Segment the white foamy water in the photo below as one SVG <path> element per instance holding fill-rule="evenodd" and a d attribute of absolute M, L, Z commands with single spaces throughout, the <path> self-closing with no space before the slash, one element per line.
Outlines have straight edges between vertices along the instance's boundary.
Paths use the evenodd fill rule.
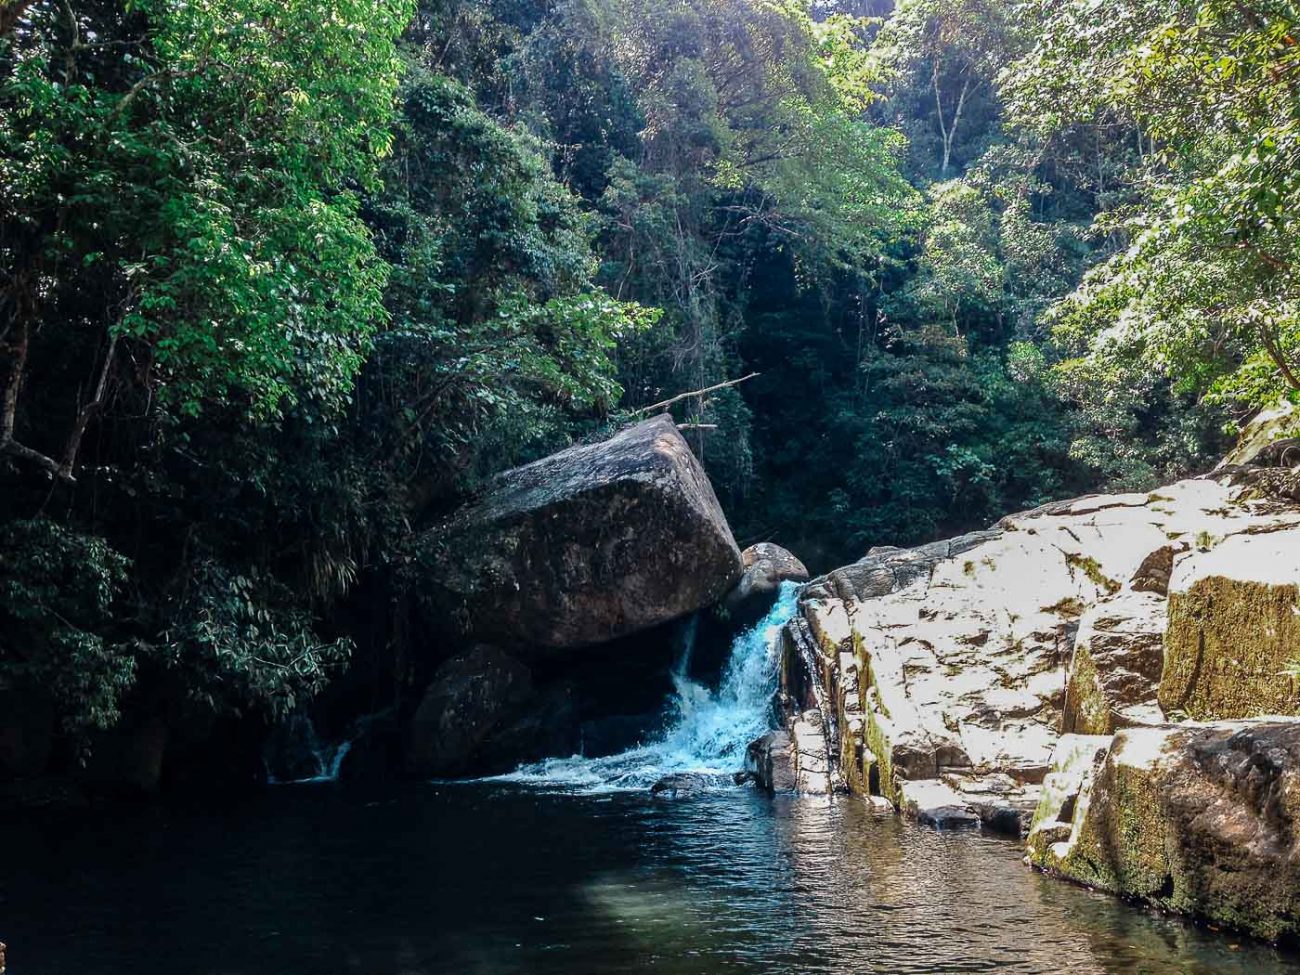
<path fill-rule="evenodd" d="M 667 729 L 651 741 L 617 755 L 595 758 L 576 756 L 527 765 L 510 774 L 495 777 L 491 780 L 586 792 L 615 792 L 647 789 L 665 775 L 688 773 L 727 776 L 743 768 L 746 745 L 771 728 L 773 698 L 778 688 L 780 631 L 797 611 L 797 584 L 783 583 L 776 604 L 762 621 L 736 638 L 719 687 L 715 691 L 688 678 L 689 649 L 672 673 L 676 692 L 668 704 Z"/>

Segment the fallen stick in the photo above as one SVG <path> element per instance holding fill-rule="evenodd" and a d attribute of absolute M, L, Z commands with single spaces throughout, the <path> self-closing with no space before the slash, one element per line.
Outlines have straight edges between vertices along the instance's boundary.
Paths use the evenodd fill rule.
<path fill-rule="evenodd" d="M 631 415 L 639 415 L 670 406 L 685 399 L 703 396 L 722 389 L 735 386 L 760 376 L 760 373 L 755 372 L 741 378 L 724 382 L 698 390 L 680 394 L 655 404 L 633 411 Z"/>

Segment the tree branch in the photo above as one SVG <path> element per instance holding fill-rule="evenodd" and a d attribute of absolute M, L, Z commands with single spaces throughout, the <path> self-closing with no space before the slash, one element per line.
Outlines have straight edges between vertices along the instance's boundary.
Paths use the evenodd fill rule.
<path fill-rule="evenodd" d="M 115 333 L 111 338 L 98 378 L 93 398 L 79 410 L 66 444 L 61 472 L 64 477 L 71 480 L 81 442 L 86 429 L 91 421 L 103 407 L 106 396 L 111 369 L 114 363 L 118 337 Z"/>
<path fill-rule="evenodd" d="M 64 481 L 71 482 L 75 480 L 72 476 L 64 471 L 61 465 L 46 455 L 23 445 L 12 439 L 0 440 L 0 454 L 8 454 L 32 463 L 44 470 L 52 476 Z"/>
<path fill-rule="evenodd" d="M 1268 354 L 1281 373 L 1285 380 L 1293 390 L 1300 390 L 1300 378 L 1295 373 L 1287 361 L 1285 356 L 1273 337 L 1263 325 L 1260 329 L 1261 339 Z"/>
<path fill-rule="evenodd" d="M 10 363 L 0 407 L 0 446 L 13 440 L 16 424 L 16 417 L 20 391 L 24 377 L 30 342 L 30 330 L 29 317 L 23 306 L 29 299 L 22 292 L 23 286 L 22 282 L 15 282 L 16 299 L 16 338 L 9 350 Z"/>
<path fill-rule="evenodd" d="M 634 411 L 631 415 L 635 416 L 665 408 L 683 400 L 704 396 L 710 393 L 726 388 L 733 387 L 757 377 L 762 374 L 755 372 L 741 378 L 720 383 L 698 390 L 680 394 L 655 404 Z"/>

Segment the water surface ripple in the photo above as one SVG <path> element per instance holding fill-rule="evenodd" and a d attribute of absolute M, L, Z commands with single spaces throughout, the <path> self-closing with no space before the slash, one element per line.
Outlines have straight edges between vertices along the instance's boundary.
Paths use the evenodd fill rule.
<path fill-rule="evenodd" d="M 73 824 L 56 817 L 5 824 L 0 885 L 0 938 L 9 943 L 10 975 L 310 975 L 339 972 L 369 975 L 644 973 L 971 973 L 1300 973 L 1296 959 L 1259 944 L 1206 930 L 1038 875 L 1022 865 L 1017 844 L 975 832 L 941 833 L 872 815 L 860 800 L 773 799 L 743 788 L 669 801 L 637 793 L 562 796 L 510 784 L 418 787 L 376 800 L 325 785 L 280 789 L 250 804 Z"/>

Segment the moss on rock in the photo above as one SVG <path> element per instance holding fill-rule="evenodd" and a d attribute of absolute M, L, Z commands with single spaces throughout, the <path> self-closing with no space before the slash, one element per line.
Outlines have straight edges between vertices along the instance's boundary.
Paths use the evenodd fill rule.
<path fill-rule="evenodd" d="M 1088 766 L 1077 749 L 1067 762 L 1061 750 L 1082 739 L 1064 737 L 1030 835 L 1028 860 L 1043 870 L 1092 886 L 1274 940 L 1300 935 L 1300 720 L 1276 720 L 1128 729 L 1117 734 L 1103 761 Z M 1068 769 L 1076 770 L 1077 791 L 1060 777 Z"/>
<path fill-rule="evenodd" d="M 1300 715 L 1300 684 L 1292 671 L 1300 655 L 1300 529 L 1262 535 L 1230 537 L 1210 554 L 1192 559 L 1177 571 L 1170 589 L 1164 665 L 1158 701 L 1167 712 L 1179 711 L 1196 720 L 1236 719 L 1271 714 Z"/>

